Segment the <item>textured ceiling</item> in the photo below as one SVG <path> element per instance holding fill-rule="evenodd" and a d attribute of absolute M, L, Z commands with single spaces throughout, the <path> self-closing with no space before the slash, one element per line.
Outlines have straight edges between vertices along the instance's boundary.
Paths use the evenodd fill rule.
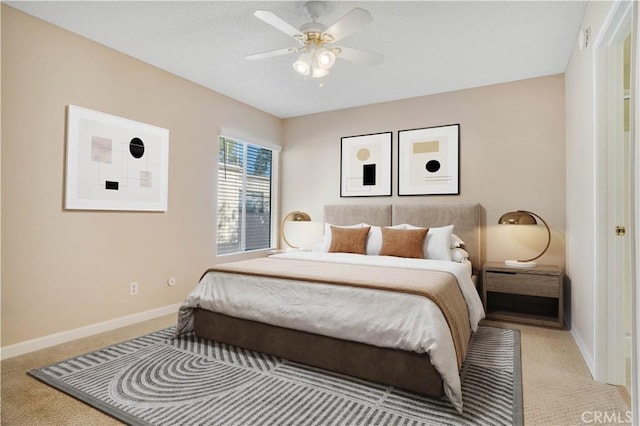
<path fill-rule="evenodd" d="M 151 2 L 46 1 L 42 2 L 5 2 L 13 7 L 189 80 L 282 118 L 549 75 L 564 72 L 576 40 L 587 2 L 569 1 L 512 2 L 500 1 L 479 2 L 471 1 L 375 1 L 369 2 L 335 1 L 327 2 L 327 12 L 318 20 L 329 26 L 356 6 L 370 11 L 375 21 L 356 33 L 344 38 L 337 44 L 383 53 L 385 57 L 383 64 L 371 67 L 338 59 L 329 76 L 319 81 L 296 74 L 291 65 L 296 57 L 290 55 L 256 61 L 245 61 L 244 55 L 298 45 L 294 40 L 253 16 L 255 9 L 270 10 L 297 28 L 310 20 L 302 2 L 241 1 Z"/>

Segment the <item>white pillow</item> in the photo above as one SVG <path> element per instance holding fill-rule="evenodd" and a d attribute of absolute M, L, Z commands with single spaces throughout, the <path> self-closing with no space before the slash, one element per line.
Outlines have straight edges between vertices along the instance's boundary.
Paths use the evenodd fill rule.
<path fill-rule="evenodd" d="M 397 229 L 407 229 L 408 226 L 412 226 L 411 225 L 405 224 L 396 224 L 398 225 L 388 226 L 388 228 Z"/>
<path fill-rule="evenodd" d="M 339 226 L 333 225 L 329 223 L 325 223 L 324 235 L 321 249 L 319 250 L 322 252 L 328 252 L 331 245 L 331 226 L 339 228 L 361 228 L 366 225 L 363 223 L 346 226 Z"/>
<path fill-rule="evenodd" d="M 316 241 L 312 246 L 311 251 L 316 252 L 321 252 L 323 251 L 324 241 L 324 235 L 320 235 Z"/>
<path fill-rule="evenodd" d="M 469 253 L 465 250 L 462 248 L 457 247 L 459 248 L 456 248 L 450 249 L 451 256 L 451 260 L 454 262 L 461 263 L 465 262 L 469 257 Z"/>
<path fill-rule="evenodd" d="M 429 259 L 451 261 L 451 236 L 453 232 L 454 225 L 446 225 L 448 226 L 430 228 L 425 239 L 424 248 L 424 258 Z M 408 225 L 406 229 L 410 229 L 425 228 Z"/>
<path fill-rule="evenodd" d="M 370 231 L 367 238 L 366 247 L 366 255 L 379 255 L 382 245 L 382 231 L 381 227 L 377 226 L 371 226 Z"/>
<path fill-rule="evenodd" d="M 451 247 L 452 249 L 457 248 L 463 248 L 465 247 L 465 243 L 458 235 L 454 234 L 452 234 L 451 237 Z"/>

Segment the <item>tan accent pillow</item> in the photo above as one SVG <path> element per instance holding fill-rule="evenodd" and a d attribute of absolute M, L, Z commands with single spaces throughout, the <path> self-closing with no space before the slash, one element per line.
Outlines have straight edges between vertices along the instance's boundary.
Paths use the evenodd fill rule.
<path fill-rule="evenodd" d="M 424 254 L 423 247 L 425 239 L 429 230 L 428 228 L 414 229 L 400 229 L 382 228 L 382 236 L 383 240 L 380 255 L 392 256 L 410 258 L 423 258 Z"/>
<path fill-rule="evenodd" d="M 370 226 L 359 228 L 344 228 L 331 226 L 331 243 L 328 252 L 337 252 L 361 254 L 365 254 L 367 237 L 370 229 Z"/>

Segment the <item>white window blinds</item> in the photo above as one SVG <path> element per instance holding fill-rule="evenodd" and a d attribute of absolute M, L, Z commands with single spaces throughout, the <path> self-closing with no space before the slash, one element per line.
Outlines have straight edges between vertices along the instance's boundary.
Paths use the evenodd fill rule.
<path fill-rule="evenodd" d="M 227 254 L 267 248 L 271 247 L 272 189 L 273 150 L 222 136 L 219 141 L 217 210 L 217 254 Z"/>

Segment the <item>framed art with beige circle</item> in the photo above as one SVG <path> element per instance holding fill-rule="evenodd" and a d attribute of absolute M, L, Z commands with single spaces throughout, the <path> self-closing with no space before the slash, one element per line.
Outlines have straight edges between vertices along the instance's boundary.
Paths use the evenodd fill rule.
<path fill-rule="evenodd" d="M 398 131 L 398 195 L 460 195 L 459 174 L 459 160 L 460 124 L 455 124 L 450 125 Z"/>
<path fill-rule="evenodd" d="M 391 164 L 392 132 L 379 133 L 355 136 L 341 137 L 341 180 L 340 197 L 391 196 Z"/>

